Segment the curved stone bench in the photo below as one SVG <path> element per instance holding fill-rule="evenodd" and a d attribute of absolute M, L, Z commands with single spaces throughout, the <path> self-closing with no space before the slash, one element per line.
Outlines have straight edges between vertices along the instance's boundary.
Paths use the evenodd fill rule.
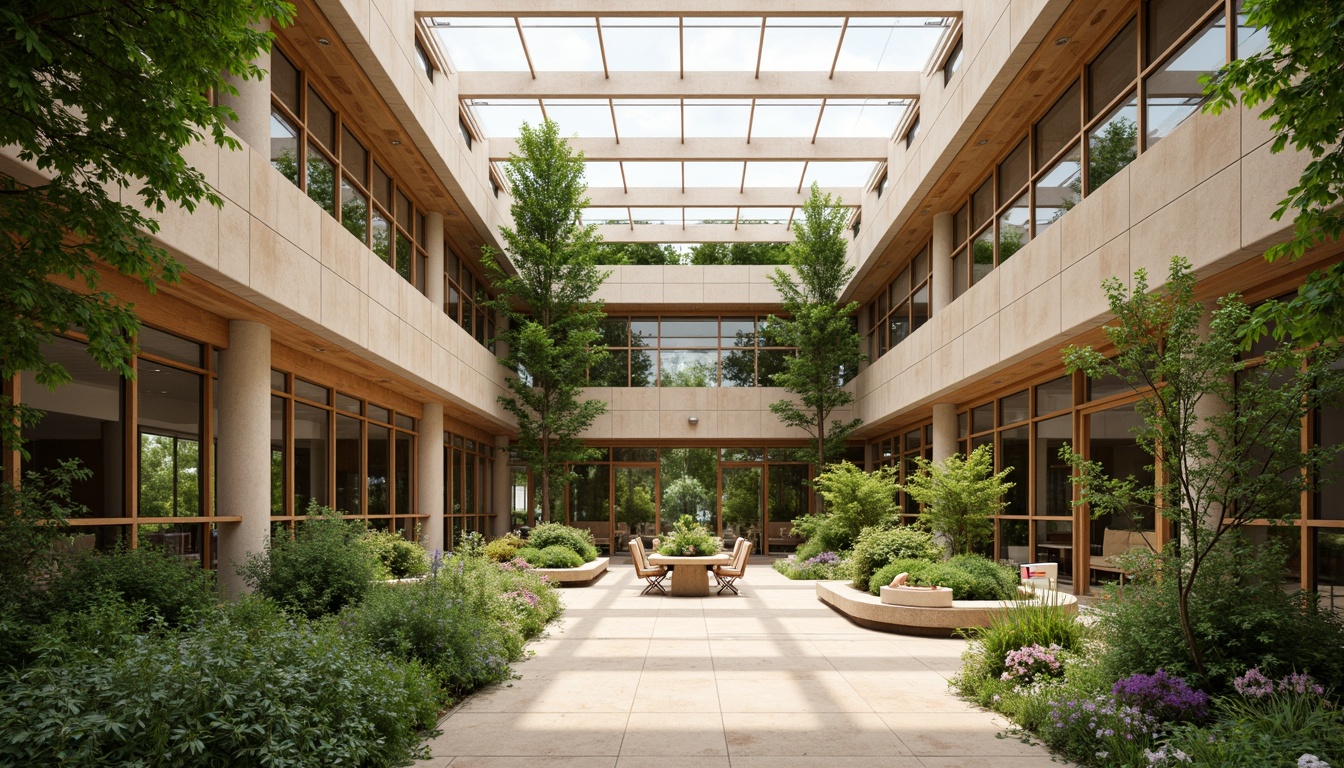
<path fill-rule="evenodd" d="M 608 569 L 609 557 L 599 557 L 593 561 L 575 568 L 537 568 L 532 570 L 535 573 L 547 576 L 551 584 L 563 587 L 589 586 Z"/>
<path fill-rule="evenodd" d="M 855 589 L 846 582 L 816 582 L 815 588 L 817 597 L 856 624 L 876 630 L 904 634 L 943 637 L 950 637 L 959 628 L 988 626 L 992 614 L 1016 604 L 1011 601 L 984 601 L 954 600 L 951 608 L 934 608 L 885 604 L 876 596 Z M 1077 613 L 1077 596 L 1061 592 L 1049 591 L 1044 593 L 1044 599 L 1063 606 L 1070 613 Z"/>

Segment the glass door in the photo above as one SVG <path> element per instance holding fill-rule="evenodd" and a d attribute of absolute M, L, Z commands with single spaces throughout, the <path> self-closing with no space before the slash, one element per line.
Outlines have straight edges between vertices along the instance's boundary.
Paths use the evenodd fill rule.
<path fill-rule="evenodd" d="M 752 541 L 756 552 L 763 552 L 764 505 L 763 468 L 759 466 L 750 467 L 738 466 L 722 466 L 720 470 L 719 488 L 722 529 L 725 546 L 731 546 L 737 537 L 745 537 Z"/>
<path fill-rule="evenodd" d="M 768 503 L 768 514 L 766 550 L 755 550 L 761 553 L 794 552 L 802 540 L 792 533 L 793 521 L 807 514 L 809 491 L 807 483 L 810 468 L 805 464 L 772 464 L 767 465 Z"/>
<path fill-rule="evenodd" d="M 631 537 L 640 536 L 648 547 L 651 543 L 657 518 L 656 498 L 657 478 L 657 466 L 629 466 L 615 465 L 614 473 L 613 501 L 615 520 L 613 551 L 624 551 Z"/>

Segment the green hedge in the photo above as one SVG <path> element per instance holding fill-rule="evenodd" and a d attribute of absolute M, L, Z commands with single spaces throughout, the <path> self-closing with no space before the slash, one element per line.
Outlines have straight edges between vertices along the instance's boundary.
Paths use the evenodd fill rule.
<path fill-rule="evenodd" d="M 889 584 L 901 571 L 909 574 L 908 583 L 917 586 L 940 586 L 952 588 L 954 600 L 1005 600 L 1015 598 L 1017 579 L 1012 569 L 1000 566 L 974 555 L 961 555 L 947 562 L 929 562 L 925 560 L 905 559 L 897 560 L 885 566 L 872 576 L 869 582 L 869 591 L 875 595 L 880 594 L 880 588 Z"/>

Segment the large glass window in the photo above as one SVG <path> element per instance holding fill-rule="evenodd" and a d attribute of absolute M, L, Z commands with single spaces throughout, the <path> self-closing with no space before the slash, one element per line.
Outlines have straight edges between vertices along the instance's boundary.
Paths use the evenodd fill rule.
<path fill-rule="evenodd" d="M 1187 42 L 1153 74 L 1146 79 L 1145 111 L 1146 127 L 1145 147 L 1150 147 L 1166 136 L 1200 107 L 1204 100 L 1203 86 L 1199 81 L 1200 77 L 1216 70 L 1226 62 L 1226 42 L 1225 19 L 1220 15 L 1208 24 L 1194 37 Z"/>
<path fill-rule="evenodd" d="M 606 318 L 601 332 L 609 353 L 608 358 L 589 371 L 590 386 L 660 386 L 665 387 L 770 386 L 775 373 L 781 370 L 792 349 L 775 346 L 764 317 L 630 317 L 614 316 Z"/>

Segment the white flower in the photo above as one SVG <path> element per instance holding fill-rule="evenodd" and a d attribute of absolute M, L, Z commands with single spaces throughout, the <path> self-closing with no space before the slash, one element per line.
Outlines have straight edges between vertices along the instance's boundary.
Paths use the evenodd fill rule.
<path fill-rule="evenodd" d="M 1297 764 L 1299 768 L 1331 768 L 1330 764 L 1324 760 L 1312 754 L 1304 754 L 1299 757 Z"/>

